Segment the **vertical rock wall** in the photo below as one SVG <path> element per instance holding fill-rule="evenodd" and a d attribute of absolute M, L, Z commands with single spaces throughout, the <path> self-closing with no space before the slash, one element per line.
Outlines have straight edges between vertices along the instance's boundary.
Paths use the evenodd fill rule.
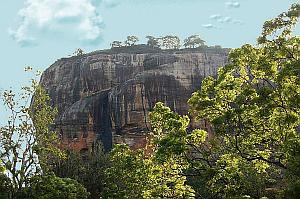
<path fill-rule="evenodd" d="M 155 103 L 159 101 L 163 102 L 174 110 L 182 114 L 187 114 L 188 108 L 187 102 L 193 91 L 200 87 L 201 80 L 208 75 L 216 76 L 218 67 L 227 64 L 228 51 L 224 50 L 217 53 L 209 52 L 167 52 L 138 54 L 130 53 L 107 53 L 101 52 L 89 54 L 79 57 L 66 58 L 58 60 L 43 73 L 41 83 L 46 89 L 50 95 L 53 105 L 58 106 L 59 114 L 56 120 L 56 129 L 61 133 L 64 146 L 69 146 L 79 151 L 84 151 L 91 147 L 96 139 L 100 139 L 103 143 L 105 149 L 109 150 L 114 142 L 124 142 L 135 148 L 143 146 L 146 142 L 146 135 L 150 128 L 148 114 L 150 110 L 154 107 Z"/>

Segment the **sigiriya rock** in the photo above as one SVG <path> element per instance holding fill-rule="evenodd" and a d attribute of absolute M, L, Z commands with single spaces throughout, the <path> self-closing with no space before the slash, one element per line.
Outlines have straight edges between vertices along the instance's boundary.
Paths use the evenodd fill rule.
<path fill-rule="evenodd" d="M 44 72 L 41 79 L 41 83 L 50 95 L 53 105 L 58 108 L 59 113 L 55 123 L 55 127 L 62 137 L 63 144 L 79 151 L 87 150 L 97 139 L 102 141 L 105 150 L 109 150 L 114 143 L 126 143 L 133 148 L 143 147 L 146 142 L 146 136 L 150 129 L 148 113 L 158 101 L 164 102 L 167 106 L 181 114 L 188 114 L 188 108 L 187 101 L 195 90 L 199 89 L 202 79 L 207 76 L 215 76 L 219 67 L 227 64 L 229 49 L 207 47 L 201 49 L 171 50 L 149 49 L 138 49 L 102 50 L 82 55 L 59 59 Z"/>

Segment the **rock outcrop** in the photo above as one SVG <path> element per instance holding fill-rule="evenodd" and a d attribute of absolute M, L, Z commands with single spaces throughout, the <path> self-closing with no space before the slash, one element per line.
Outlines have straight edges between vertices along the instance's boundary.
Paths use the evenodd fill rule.
<path fill-rule="evenodd" d="M 94 141 L 98 139 L 102 141 L 105 149 L 109 150 L 114 142 L 121 143 L 126 143 L 133 148 L 143 147 L 146 142 L 146 135 L 150 128 L 148 114 L 157 101 L 161 101 L 180 114 L 187 114 L 188 108 L 187 101 L 195 90 L 200 87 L 201 80 L 206 76 L 210 75 L 215 76 L 219 67 L 227 64 L 228 54 L 228 49 L 208 50 L 201 50 L 179 51 L 133 52 L 99 51 L 81 56 L 59 59 L 42 74 L 41 83 L 48 92 L 54 105 L 58 108 L 59 112 L 55 127 L 61 135 L 65 146 L 69 146 L 79 151 L 84 151 L 93 145 Z"/>

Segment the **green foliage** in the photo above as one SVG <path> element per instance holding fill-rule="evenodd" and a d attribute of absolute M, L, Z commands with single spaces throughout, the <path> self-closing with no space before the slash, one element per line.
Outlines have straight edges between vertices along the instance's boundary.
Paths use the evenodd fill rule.
<path fill-rule="evenodd" d="M 168 35 L 163 37 L 162 38 L 162 46 L 166 48 L 167 49 L 179 49 L 181 45 L 180 42 L 180 38 L 177 36 L 172 35 Z"/>
<path fill-rule="evenodd" d="M 170 108 L 166 107 L 161 103 L 157 103 L 154 108 L 153 112 L 150 113 L 150 117 L 154 140 L 153 140 L 155 148 L 155 152 L 158 159 L 166 160 L 167 159 L 177 155 L 181 155 L 186 149 L 187 138 L 187 134 L 186 129 L 189 123 L 189 118 L 186 116 L 182 117 L 175 113 L 170 110 Z"/>
<path fill-rule="evenodd" d="M 63 155 L 57 147 L 58 145 L 58 139 L 56 133 L 49 130 L 49 126 L 53 121 L 57 111 L 49 105 L 50 103 L 50 99 L 43 88 L 37 83 L 35 79 L 31 79 L 32 86 L 22 88 L 23 93 L 20 95 L 20 100 L 12 90 L 3 92 L 3 101 L 10 115 L 6 124 L 0 128 L 0 159 L 7 173 L 11 178 L 11 187 L 10 191 L 13 196 L 27 186 L 31 177 L 42 172 L 47 173 L 49 167 L 50 159 L 55 156 L 56 157 Z M 30 105 L 28 103 L 34 93 L 34 97 Z M 31 68 L 27 66 L 26 70 L 31 70 Z"/>
<path fill-rule="evenodd" d="M 23 190 L 22 197 L 20 198 L 29 199 L 64 199 L 87 199 L 89 195 L 89 194 L 84 187 L 75 180 L 67 178 L 60 178 L 50 174 L 51 175 L 36 176 L 32 177 L 30 181 L 30 186 L 29 186 Z"/>
<path fill-rule="evenodd" d="M 208 122 L 212 127 L 212 133 L 201 129 L 193 129 L 188 116 L 181 116 L 159 102 L 155 106 L 150 115 L 152 129 L 150 147 L 154 153 L 147 154 L 142 150 L 133 151 L 124 145 L 117 145 L 109 155 L 105 155 L 99 148 L 89 151 L 86 156 L 70 152 L 64 160 L 57 158 L 65 155 L 55 147 L 59 144 L 56 134 L 49 130 L 57 111 L 49 105 L 50 97 L 34 80 L 31 87 L 24 87 L 25 94 L 21 98 L 25 99 L 35 93 L 31 105 L 19 105 L 12 91 L 5 91 L 3 97 L 4 103 L 11 112 L 8 124 L 0 128 L 0 198 L 49 198 L 86 199 L 90 196 L 86 188 L 92 192 L 91 198 L 122 199 L 139 198 L 151 199 L 156 198 L 209 198 L 213 199 L 268 198 L 300 198 L 300 192 L 300 76 L 300 37 L 292 34 L 300 15 L 300 4 L 294 4 L 288 11 L 265 23 L 257 47 L 247 44 L 231 51 L 229 58 L 230 64 L 219 69 L 217 78 L 208 77 L 202 82 L 201 89 L 193 94 L 188 103 L 191 107 L 190 115 L 198 120 Z M 160 41 L 166 49 L 180 49 L 180 38 L 169 35 L 159 39 L 149 36 L 148 47 L 159 47 Z M 204 47 L 204 42 L 196 34 L 185 40 L 185 47 Z M 134 46 L 139 39 L 135 36 L 127 36 L 126 46 Z M 7 178 L 6 173 L 10 173 L 11 179 Z M 59 177 L 49 172 L 54 171 Z M 115 46 L 121 45 L 118 41 Z"/>
<path fill-rule="evenodd" d="M 1 164 L 1 160 L 0 163 L 0 199 L 8 199 L 10 196 L 11 182 L 9 178 L 4 174 L 5 170 L 5 169 Z"/>
<path fill-rule="evenodd" d="M 84 55 L 84 51 L 80 48 L 78 48 L 78 50 L 77 48 L 73 54 L 75 56 L 80 56 Z"/>
<path fill-rule="evenodd" d="M 131 35 L 133 36 L 127 36 L 127 40 L 124 42 L 126 46 L 132 46 L 136 45 L 136 44 L 139 40 L 137 36 Z"/>
<path fill-rule="evenodd" d="M 156 198 L 194 198 L 194 192 L 191 187 L 185 184 L 187 178 L 181 174 L 182 170 L 182 166 L 175 160 L 170 160 L 166 162 L 160 163 L 155 160 L 155 158 L 146 158 L 142 150 L 137 151 L 133 151 L 124 145 L 117 145 L 111 154 L 111 166 L 106 171 L 107 175 L 106 180 L 106 186 L 104 191 L 102 194 L 102 198 L 143 198 L 147 199 Z"/>
<path fill-rule="evenodd" d="M 102 196 L 104 198 L 142 198 L 143 191 L 147 189 L 147 185 L 149 184 L 149 166 L 145 160 L 142 151 L 134 152 L 124 145 L 120 145 L 115 147 L 111 154 L 111 165 L 106 171 L 107 176 L 106 177 L 106 181 L 107 185 Z"/>
<path fill-rule="evenodd" d="M 120 41 L 113 41 L 111 44 L 111 48 L 117 48 L 122 47 L 122 42 Z"/>
<path fill-rule="evenodd" d="M 185 48 L 195 48 L 200 46 L 204 46 L 205 42 L 205 41 L 201 39 L 199 35 L 192 35 L 190 36 L 184 40 L 184 44 L 183 44 Z"/>
<path fill-rule="evenodd" d="M 282 198 L 285 199 L 296 199 L 300 198 L 300 182 L 299 180 L 297 181 L 292 183 L 284 192 Z"/>
<path fill-rule="evenodd" d="M 63 178 L 70 178 L 75 180 L 82 184 L 87 190 L 90 194 L 90 199 L 98 199 L 100 194 L 103 191 L 105 176 L 104 170 L 109 166 L 108 154 L 103 151 L 102 144 L 96 142 L 92 148 L 84 154 L 73 151 L 66 151 L 66 158 L 57 160 L 54 165 L 55 165 L 52 170 L 56 176 Z"/>
<path fill-rule="evenodd" d="M 148 39 L 147 44 L 147 45 L 152 47 L 153 48 L 160 48 L 160 38 L 156 38 L 152 36 L 147 36 L 146 38 Z"/>
<path fill-rule="evenodd" d="M 136 36 L 128 36 L 124 44 L 120 41 L 114 41 L 110 44 L 112 49 L 99 51 L 102 53 L 128 53 L 139 54 L 150 53 L 173 52 L 184 53 L 195 52 L 212 53 L 223 54 L 227 54 L 230 49 L 223 48 L 220 46 L 209 46 L 205 45 L 205 41 L 200 38 L 199 35 L 193 35 L 184 40 L 184 44 L 183 44 L 185 48 L 181 48 L 181 39 L 177 36 L 171 35 L 167 35 L 162 37 L 146 36 L 147 44 L 137 44 L 138 40 Z M 92 54 L 94 53 L 89 53 Z M 129 41 L 128 38 L 129 37 Z"/>
<path fill-rule="evenodd" d="M 291 151 L 291 155 L 289 160 L 288 161 L 288 168 L 286 174 L 288 178 L 287 184 L 288 184 L 287 188 L 283 191 L 282 196 L 282 198 L 287 199 L 295 199 L 300 197 L 300 145 L 295 145 Z"/>
<path fill-rule="evenodd" d="M 287 197 L 298 197 L 299 183 L 299 151 L 297 147 L 300 143 L 299 133 L 297 129 L 300 125 L 300 67 L 299 63 L 300 47 L 300 37 L 292 35 L 292 30 L 300 15 L 300 4 L 294 4 L 289 11 L 280 15 L 276 18 L 265 23 L 262 35 L 259 39 L 259 46 L 254 46 L 247 44 L 232 51 L 229 56 L 230 64 L 219 69 L 218 78 L 208 77 L 202 82 L 201 90 L 194 93 L 189 101 L 192 116 L 199 120 L 204 120 L 212 125 L 213 129 L 210 138 L 205 140 L 207 133 L 201 130 L 188 131 L 189 119 L 185 116 L 180 116 L 161 104 L 157 104 L 150 116 L 153 129 L 155 156 L 160 161 L 175 160 L 180 162 L 189 182 L 200 197 L 207 198 L 259 198 L 266 197 L 273 198 L 281 194 Z"/>
<path fill-rule="evenodd" d="M 255 47 L 249 45 L 245 45 L 240 48 L 233 50 L 230 54 L 230 60 L 231 64 L 219 70 L 218 79 L 208 78 L 203 81 L 201 91 L 194 93 L 189 102 L 192 107 L 192 112 L 199 119 L 205 119 L 213 124 L 216 135 L 222 136 L 224 142 L 232 147 L 234 153 L 236 153 L 244 159 L 251 162 L 256 161 L 260 162 L 267 167 L 272 166 L 276 166 L 285 169 L 291 151 L 290 150 L 292 146 L 299 143 L 299 136 L 296 129 L 300 123 L 300 117 L 299 108 L 300 104 L 299 69 L 299 62 L 297 58 L 299 55 L 299 37 L 285 34 L 290 31 L 289 27 L 285 27 L 286 29 L 282 34 Z M 273 24 L 277 26 L 277 18 Z"/>

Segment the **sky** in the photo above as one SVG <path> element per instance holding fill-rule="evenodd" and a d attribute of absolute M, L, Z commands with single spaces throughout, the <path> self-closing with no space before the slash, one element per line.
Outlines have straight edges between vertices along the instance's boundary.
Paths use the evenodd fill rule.
<path fill-rule="evenodd" d="M 11 88 L 17 89 L 24 85 L 30 79 L 24 71 L 24 67 L 31 66 L 35 69 L 44 70 L 61 57 L 67 57 L 79 47 L 86 52 L 109 48 L 110 43 L 114 40 L 124 41 L 128 35 L 137 35 L 143 43 L 146 35 L 161 36 L 169 34 L 177 35 L 183 39 L 193 34 L 198 34 L 210 45 L 220 45 L 224 47 L 236 48 L 246 43 L 255 44 L 264 21 L 275 17 L 282 12 L 287 10 L 291 4 L 300 1 L 290 0 L 0 0 L 0 91 Z"/>

